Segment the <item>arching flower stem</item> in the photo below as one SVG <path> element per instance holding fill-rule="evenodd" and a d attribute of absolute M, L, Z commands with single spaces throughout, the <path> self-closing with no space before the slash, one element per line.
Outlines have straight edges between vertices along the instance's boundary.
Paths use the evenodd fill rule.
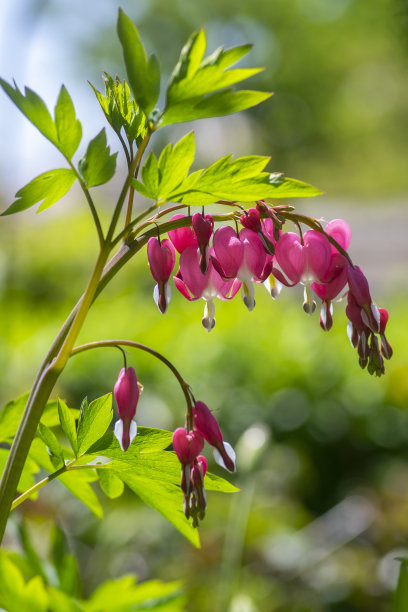
<path fill-rule="evenodd" d="M 152 355 L 166 365 L 171 371 L 177 379 L 184 394 L 187 406 L 186 419 L 187 428 L 192 429 L 193 425 L 192 406 L 192 394 L 189 386 L 175 366 L 165 357 L 160 353 L 145 345 L 134 341 L 119 339 L 112 339 L 114 340 L 96 341 L 75 347 L 71 352 L 71 356 L 73 356 L 86 351 L 98 348 L 111 347 L 118 348 L 123 351 L 121 347 L 126 346 L 144 351 Z"/>

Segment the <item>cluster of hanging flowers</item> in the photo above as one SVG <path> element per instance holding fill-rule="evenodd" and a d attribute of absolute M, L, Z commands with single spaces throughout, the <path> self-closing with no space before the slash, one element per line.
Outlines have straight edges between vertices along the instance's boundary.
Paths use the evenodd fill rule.
<path fill-rule="evenodd" d="M 301 284 L 304 288 L 303 310 L 310 315 L 317 309 L 313 294 L 321 301 L 320 314 L 320 325 L 325 332 L 331 329 L 333 322 L 333 301 L 347 297 L 348 334 L 352 345 L 358 352 L 360 366 L 368 369 L 369 373 L 381 376 L 384 372 L 384 360 L 392 357 L 392 349 L 385 336 L 388 314 L 386 310 L 377 307 L 371 297 L 367 280 L 360 268 L 352 264 L 347 252 L 351 236 L 349 225 L 340 218 L 329 222 L 323 230 L 311 229 L 303 233 L 298 225 L 299 233 L 282 231 L 284 220 L 280 214 L 280 207 L 270 207 L 261 201 L 254 207 L 240 216 L 241 230 L 225 224 L 215 229 L 211 215 L 196 213 L 191 217 L 191 225 L 168 231 L 168 239 L 150 238 L 147 247 L 148 261 L 152 275 L 157 282 L 154 292 L 154 298 L 161 312 L 165 313 L 171 296 L 169 281 L 176 263 L 176 251 L 180 254 L 178 272 L 172 277 L 176 288 L 188 300 L 204 299 L 205 305 L 202 323 L 207 332 L 215 327 L 215 299 L 230 300 L 241 290 L 242 300 L 250 312 L 255 306 L 254 283 L 263 284 L 276 300 L 283 286 L 292 287 Z M 190 219 L 182 214 L 176 214 L 169 220 Z"/>
<path fill-rule="evenodd" d="M 299 217 L 293 219 L 299 232 L 282 232 L 287 207 L 270 207 L 259 201 L 257 207 L 243 213 L 233 226 L 223 225 L 215 229 L 212 215 L 197 213 L 191 217 L 180 214 L 173 216 L 169 221 L 185 221 L 185 225 L 168 231 L 168 238 L 150 237 L 147 246 L 148 264 L 156 284 L 153 295 L 160 312 L 165 313 L 171 297 L 170 280 L 176 264 L 176 251 L 179 255 L 178 269 L 173 278 L 176 288 L 188 301 L 204 298 L 205 306 L 202 324 L 209 333 L 215 326 L 215 299 L 231 300 L 240 289 L 243 302 L 250 312 L 255 308 L 254 284 L 263 284 L 274 299 L 278 298 L 282 288 L 302 285 L 304 289 L 303 310 L 310 315 L 316 310 L 316 297 L 320 302 L 320 326 L 326 332 L 333 326 L 333 301 L 347 300 L 348 333 L 352 346 L 357 349 L 360 366 L 378 377 L 384 373 L 384 359 L 391 359 L 392 349 L 385 335 L 388 313 L 373 302 L 367 280 L 361 269 L 353 264 L 347 252 L 351 236 L 350 228 L 344 220 L 338 219 L 329 222 L 324 229 L 319 222 L 303 217 L 303 221 L 315 228 L 302 233 Z M 204 517 L 206 506 L 205 478 L 208 460 L 201 454 L 206 440 L 214 449 L 214 457 L 217 463 L 231 472 L 235 472 L 235 452 L 229 443 L 224 440 L 218 422 L 206 404 L 195 400 L 190 390 L 186 426 L 175 429 L 172 441 L 174 450 L 181 464 L 181 487 L 184 497 L 184 511 L 187 518 L 191 518 L 194 526 Z M 134 368 L 126 367 L 121 370 L 114 388 L 119 417 L 114 432 L 123 451 L 127 450 L 138 430 L 134 419 L 139 395 L 139 386 Z"/>

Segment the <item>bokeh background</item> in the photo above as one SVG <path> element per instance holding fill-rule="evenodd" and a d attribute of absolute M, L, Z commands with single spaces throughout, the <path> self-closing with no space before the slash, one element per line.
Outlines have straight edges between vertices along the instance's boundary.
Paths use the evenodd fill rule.
<path fill-rule="evenodd" d="M 206 27 L 209 48 L 254 42 L 248 63 L 267 67 L 250 86 L 276 92 L 271 101 L 237 116 L 163 129 L 152 145 L 158 152 L 169 138 L 178 138 L 192 127 L 197 132 L 197 168 L 225 154 L 271 154 L 270 169 L 311 182 L 327 193 L 309 202 L 292 202 L 300 209 L 327 220 L 344 217 L 352 227 L 351 255 L 367 273 L 376 301 L 390 310 L 388 337 L 396 352 L 383 379 L 374 379 L 361 370 L 346 335 L 345 303 L 336 305 L 334 327 L 328 335 L 320 330 L 317 314 L 309 319 L 302 311 L 300 290 L 284 291 L 276 303 L 258 286 L 256 310 L 249 314 L 240 300 L 217 304 L 217 326 L 210 335 L 201 328 L 202 302 L 188 303 L 175 292 L 167 315 L 160 316 L 151 297 L 153 285 L 144 255 L 130 263 L 101 296 L 90 315 L 80 341 L 122 336 L 149 344 L 174 361 L 199 397 L 215 410 L 227 439 L 237 447 L 239 470 L 233 481 L 243 491 L 233 496 L 210 494 L 208 514 L 201 528 L 202 550 L 195 550 L 162 518 L 129 494 L 105 504 L 107 517 L 101 523 L 55 482 L 43 490 L 38 501 L 21 507 L 40 551 L 55 520 L 65 530 L 73 552 L 79 557 L 85 595 L 103 580 L 131 571 L 143 579 L 184 580 L 190 611 L 269 612 L 335 612 L 388 610 L 398 571 L 397 557 L 408 553 L 408 374 L 406 197 L 408 193 L 407 134 L 408 3 L 404 0 L 251 0 L 170 0 L 122 0 L 121 5 L 138 26 L 149 51 L 157 51 L 166 80 L 188 35 L 199 27 Z M 0 360 L 2 404 L 28 389 L 46 349 L 83 288 L 95 257 L 97 242 L 85 204 L 76 188 L 59 204 L 41 216 L 32 211 L 0 220 Z M 103 118 L 87 80 L 102 88 L 102 71 L 125 76 L 115 26 L 118 3 L 106 0 L 17 0 L 0 7 L 0 75 L 34 88 L 53 108 L 61 82 L 67 86 L 84 127 L 83 145 L 103 127 Z M 3 94 L 0 98 L 0 200 L 3 209 L 12 202 L 15 192 L 36 175 L 62 162 Z M 138 424 L 171 429 L 181 424 L 184 409 L 179 389 L 167 371 L 147 356 L 135 354 L 131 361 L 145 387 L 138 410 Z M 76 408 L 83 397 L 101 396 L 112 388 L 122 361 L 116 351 L 86 353 L 70 363 L 56 391 Z M 106 219 L 124 171 L 121 158 L 117 179 L 94 193 Z M 108 132 L 112 149 L 119 150 L 113 134 Z M 8 542 L 15 541 L 12 524 Z"/>

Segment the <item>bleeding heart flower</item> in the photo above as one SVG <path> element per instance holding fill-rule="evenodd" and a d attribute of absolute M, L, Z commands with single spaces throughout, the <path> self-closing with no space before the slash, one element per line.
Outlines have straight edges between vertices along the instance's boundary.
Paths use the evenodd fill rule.
<path fill-rule="evenodd" d="M 137 434 L 137 427 L 136 422 L 132 419 L 135 415 L 140 392 L 135 371 L 131 366 L 126 369 L 122 368 L 114 387 L 114 395 L 117 403 L 119 419 L 115 424 L 114 433 L 120 444 L 123 451 L 126 451 Z"/>
<path fill-rule="evenodd" d="M 222 434 L 217 421 L 207 406 L 207 405 L 198 400 L 193 407 L 194 427 L 206 441 L 214 447 L 214 457 L 216 462 L 223 467 L 232 472 L 236 472 L 235 461 L 236 456 L 234 451 L 230 444 L 224 441 Z"/>
<path fill-rule="evenodd" d="M 267 255 L 260 239 L 254 231 L 246 228 L 241 230 L 238 237 L 232 227 L 226 226 L 220 228 L 215 232 L 213 242 L 214 257 L 212 259 L 214 266 L 223 278 L 228 279 L 236 278 L 242 285 L 241 291 L 243 300 L 248 309 L 252 310 L 255 305 L 253 282 L 264 282 L 272 270 L 271 256 Z"/>
<path fill-rule="evenodd" d="M 157 283 L 153 293 L 154 299 L 160 311 L 164 314 L 171 297 L 171 292 L 168 281 L 173 270 L 175 262 L 175 255 L 174 248 L 170 240 L 165 239 L 160 242 L 157 238 L 151 237 L 148 242 L 147 251 L 148 263 L 153 277 Z"/>
<path fill-rule="evenodd" d="M 180 266 L 177 274 L 174 278 L 174 282 L 178 290 L 190 301 L 198 299 L 202 297 L 206 302 L 202 323 L 205 329 L 209 332 L 215 325 L 215 312 L 214 299 L 219 298 L 223 300 L 231 299 L 236 293 L 241 285 L 238 281 L 224 281 L 215 269 L 211 261 L 209 262 L 207 272 L 203 275 L 200 268 L 200 254 L 198 249 L 194 246 L 188 246 L 182 253 L 180 257 Z"/>
<path fill-rule="evenodd" d="M 177 251 L 181 254 L 188 246 L 194 245 L 198 245 L 197 238 L 192 227 L 183 227 L 178 229 L 170 230 L 168 233 L 169 238 Z M 183 214 L 177 214 L 172 216 L 169 221 L 178 220 L 176 219 L 188 218 Z"/>

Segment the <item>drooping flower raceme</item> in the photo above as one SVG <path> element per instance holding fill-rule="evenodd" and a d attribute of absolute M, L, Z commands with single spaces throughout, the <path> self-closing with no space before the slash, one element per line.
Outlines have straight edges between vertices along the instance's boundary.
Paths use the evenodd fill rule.
<path fill-rule="evenodd" d="M 127 368 L 122 368 L 114 387 L 114 395 L 117 403 L 119 419 L 115 424 L 114 431 L 115 436 L 118 440 L 123 451 L 126 451 L 137 434 L 137 425 L 133 418 L 135 415 L 140 392 L 137 379 L 136 372 L 131 366 Z"/>
<path fill-rule="evenodd" d="M 173 270 L 175 262 L 175 254 L 173 245 L 170 240 L 165 239 L 160 242 L 157 238 L 151 237 L 148 242 L 147 247 L 147 251 L 148 263 L 153 277 L 157 284 L 154 289 L 153 295 L 156 303 L 160 311 L 164 314 L 171 297 L 171 290 L 168 282 Z"/>

